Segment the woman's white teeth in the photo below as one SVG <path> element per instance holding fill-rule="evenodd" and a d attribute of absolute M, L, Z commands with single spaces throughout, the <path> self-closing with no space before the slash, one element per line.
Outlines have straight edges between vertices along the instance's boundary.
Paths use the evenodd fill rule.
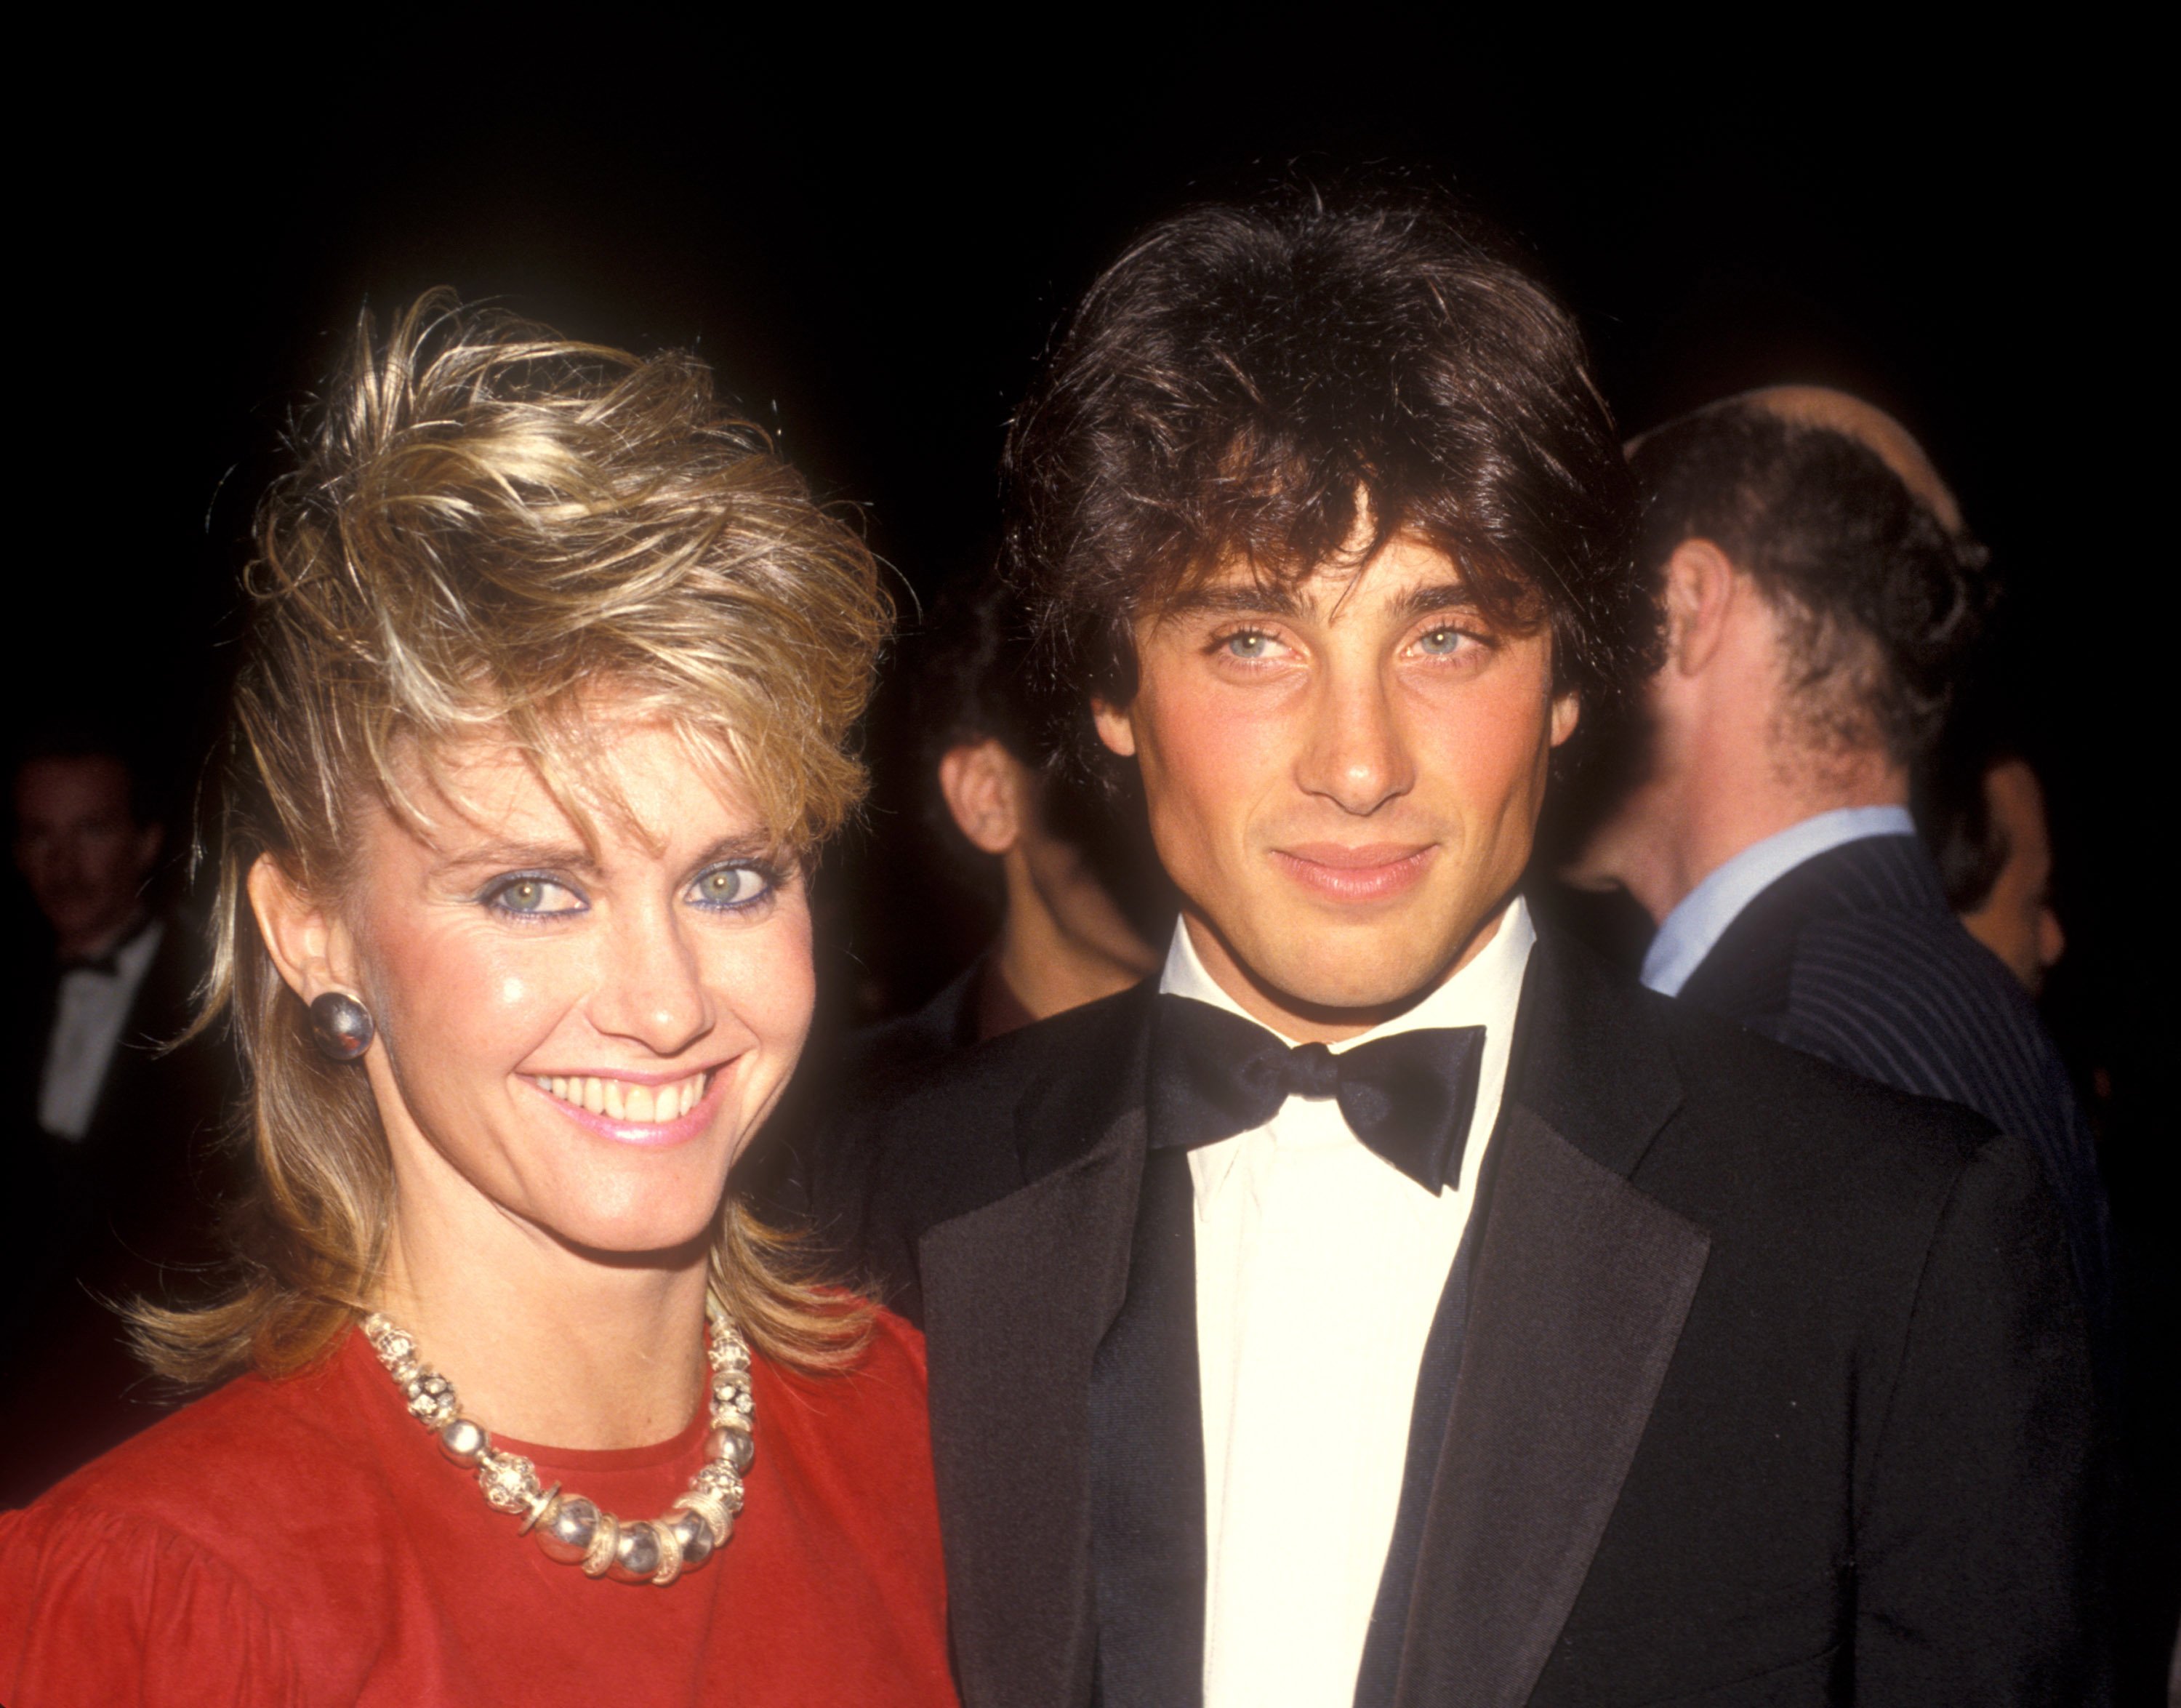
<path fill-rule="evenodd" d="M 699 1073 L 681 1081 L 657 1086 L 595 1076 L 549 1076 L 533 1079 L 533 1082 L 555 1097 L 612 1119 L 649 1124 L 670 1122 L 689 1112 L 703 1097 L 707 1076 Z"/>

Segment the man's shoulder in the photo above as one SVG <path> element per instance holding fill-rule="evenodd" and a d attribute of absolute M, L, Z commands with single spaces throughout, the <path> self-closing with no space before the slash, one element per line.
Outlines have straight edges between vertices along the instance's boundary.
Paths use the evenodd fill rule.
<path fill-rule="evenodd" d="M 1979 1160 L 2025 1150 L 2020 1139 L 2002 1135 L 1985 1116 L 1959 1104 L 1902 1091 L 1679 1002 L 1646 993 L 1681 1085 L 1682 1099 L 1637 1172 L 1638 1185 L 1681 1202 L 1702 1221 L 1731 1216 L 1788 1229 L 1833 1218 L 1875 1235 L 1889 1220 L 1923 1226 Z"/>
<path fill-rule="evenodd" d="M 1687 1002 L 1643 991 L 1639 998 L 1655 1017 L 1683 1086 L 1688 1110 L 1709 1119 L 1775 1123 L 1786 1131 L 1824 1131 L 1856 1137 L 1913 1134 L 1952 1149 L 1978 1145 L 1994 1130 L 1990 1120 L 1957 1104 L 1901 1090 L 1758 1032 Z"/>
<path fill-rule="evenodd" d="M 900 1082 L 895 1093 L 874 1111 L 888 1142 L 912 1142 L 927 1127 L 957 1130 L 983 1117 L 996 1120 L 1009 1116 L 1034 1090 L 1058 1080 L 1082 1079 L 1085 1089 L 1104 1084 L 1112 1064 L 1126 1054 L 1146 1025 L 1151 987 L 1144 985 L 1024 1026 L 938 1059 L 921 1072 Z"/>
<path fill-rule="evenodd" d="M 859 1258 L 892 1291 L 903 1285 L 906 1250 L 924 1229 L 995 1201 L 1053 1169 L 1094 1141 L 1113 1111 L 1143 1096 L 1140 1047 L 1146 1033 L 1152 987 L 1147 984 L 950 1054 L 888 1095 L 869 1100 L 833 1137 L 835 1150 L 860 1159 L 847 1219 L 861 1224 Z"/>

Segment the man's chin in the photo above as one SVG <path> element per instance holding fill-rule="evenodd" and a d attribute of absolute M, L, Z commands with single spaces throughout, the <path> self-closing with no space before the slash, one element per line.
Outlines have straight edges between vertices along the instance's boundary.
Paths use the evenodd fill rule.
<path fill-rule="evenodd" d="M 1412 942 L 1400 944 L 1399 953 L 1361 953 L 1295 965 L 1277 965 L 1256 970 L 1256 981 L 1266 993 L 1290 1012 L 1320 1022 L 1372 1024 L 1412 1004 L 1443 981 L 1456 952 L 1450 948 L 1440 957 L 1418 957 Z"/>

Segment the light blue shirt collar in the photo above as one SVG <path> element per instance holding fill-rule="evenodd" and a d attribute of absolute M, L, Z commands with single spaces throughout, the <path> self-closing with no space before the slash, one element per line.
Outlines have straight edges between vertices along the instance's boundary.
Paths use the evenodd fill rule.
<path fill-rule="evenodd" d="M 1744 909 L 1773 883 L 1803 863 L 1845 843 L 1876 836 L 1916 834 L 1913 820 L 1906 808 L 1891 805 L 1834 810 L 1818 815 L 1751 845 L 1710 872 L 1676 905 L 1662 923 L 1646 954 L 1641 976 L 1646 987 L 1669 996 L 1677 994 Z"/>

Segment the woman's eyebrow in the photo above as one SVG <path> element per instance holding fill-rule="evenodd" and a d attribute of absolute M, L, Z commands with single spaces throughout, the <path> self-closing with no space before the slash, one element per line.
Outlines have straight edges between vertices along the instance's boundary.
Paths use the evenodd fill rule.
<path fill-rule="evenodd" d="M 578 843 L 533 843 L 494 841 L 470 846 L 451 854 L 440 864 L 443 871 L 461 871 L 506 868 L 538 867 L 595 874 L 599 868 L 590 853 Z"/>
<path fill-rule="evenodd" d="M 733 859 L 776 859 L 780 857 L 780 843 L 778 839 L 761 831 L 721 837 L 698 856 L 694 865 L 700 867 Z"/>

